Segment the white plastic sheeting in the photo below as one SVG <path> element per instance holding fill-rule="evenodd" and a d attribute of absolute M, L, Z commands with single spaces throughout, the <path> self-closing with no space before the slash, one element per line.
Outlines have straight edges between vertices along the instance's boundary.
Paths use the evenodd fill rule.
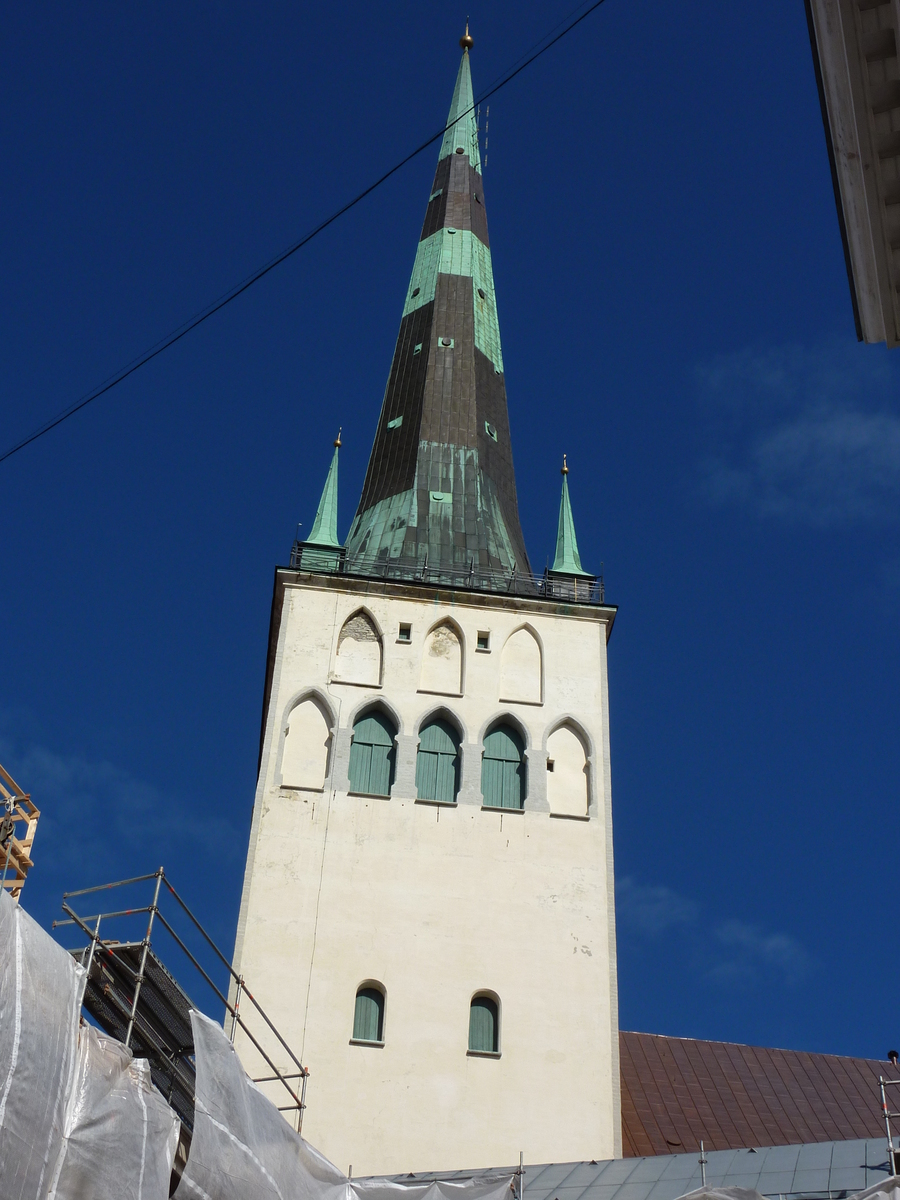
<path fill-rule="evenodd" d="M 900 1176 L 895 1175 L 887 1178 L 854 1195 L 850 1200 L 900 1200 Z"/>
<path fill-rule="evenodd" d="M 4 1200 L 45 1200 L 63 1136 L 65 1110 L 75 1066 L 81 1001 L 84 987 L 84 970 L 17 905 L 0 889 L 0 1176 Z"/>
<path fill-rule="evenodd" d="M 80 1031 L 78 1061 L 67 1107 L 63 1141 L 51 1182 L 48 1200 L 168 1200 L 170 1175 L 181 1123 L 152 1084 L 147 1060 L 135 1059 L 124 1045 L 86 1024 Z"/>
<path fill-rule="evenodd" d="M 751 1188 L 705 1186 L 683 1195 L 679 1200 L 764 1200 L 763 1196 L 757 1191 Z"/>
<path fill-rule="evenodd" d="M 195 1011 L 191 1011 L 196 1071 L 194 1130 L 188 1160 L 175 1195 L 176 1200 L 325 1200 L 346 1200 L 343 1185 L 347 1183 L 340 1171 L 308 1145 L 288 1124 L 278 1110 L 247 1077 L 235 1051 L 220 1026 Z"/>
<path fill-rule="evenodd" d="M 462 1180 L 415 1181 L 407 1183 L 377 1179 L 353 1181 L 349 1188 L 350 1200 L 513 1200 L 513 1176 L 507 1175 L 499 1177 L 486 1175 Z"/>
<path fill-rule="evenodd" d="M 194 1133 L 187 1163 L 174 1200 L 510 1200 L 511 1177 L 445 1182 L 414 1181 L 408 1184 L 379 1180 L 351 1181 L 292 1130 L 277 1109 L 247 1077 L 234 1049 L 219 1026 L 197 1012 L 191 1012 L 197 1077 Z"/>

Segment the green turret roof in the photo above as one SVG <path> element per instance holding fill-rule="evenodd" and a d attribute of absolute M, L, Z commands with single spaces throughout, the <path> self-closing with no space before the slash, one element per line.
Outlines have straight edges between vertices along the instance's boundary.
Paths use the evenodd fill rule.
<path fill-rule="evenodd" d="M 342 545 L 338 535 L 338 456 L 341 442 L 340 432 L 334 444 L 334 452 L 310 536 L 306 543 L 337 548 Z"/>
<path fill-rule="evenodd" d="M 555 558 L 551 570 L 557 573 L 588 576 L 581 563 L 577 542 L 568 488 L 568 468 L 565 456 L 562 470 L 563 480 L 559 516 Z"/>

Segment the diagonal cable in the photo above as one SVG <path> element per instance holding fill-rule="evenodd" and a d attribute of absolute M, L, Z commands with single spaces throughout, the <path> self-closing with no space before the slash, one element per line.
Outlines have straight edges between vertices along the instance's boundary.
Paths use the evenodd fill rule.
<path fill-rule="evenodd" d="M 592 4 L 548 42 L 511 69 L 495 84 L 490 87 L 475 100 L 472 106 L 453 121 L 427 139 L 372 183 L 297 241 L 231 288 L 142 353 L 0 455 L 2 463 L 73 416 L 95 400 L 110 391 L 236 299 L 262 278 L 301 249 L 364 199 L 440 138 L 460 120 L 472 113 L 479 105 L 498 92 L 563 38 L 606 1 L 595 0 Z"/>

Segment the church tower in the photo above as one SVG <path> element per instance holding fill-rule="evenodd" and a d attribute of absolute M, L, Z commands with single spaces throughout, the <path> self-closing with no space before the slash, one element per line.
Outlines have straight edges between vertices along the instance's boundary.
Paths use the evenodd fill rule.
<path fill-rule="evenodd" d="M 616 972 L 606 647 L 616 612 L 579 559 L 565 463 L 554 564 L 543 576 L 532 575 L 519 522 L 503 364 L 472 92 L 468 30 L 361 499 L 345 544 L 339 540 L 337 509 L 339 436 L 309 541 L 295 543 L 289 568 L 277 569 L 272 609 L 259 770 L 234 963 L 310 1072 L 303 1135 L 336 1163 L 358 1175 L 510 1165 L 523 1150 L 527 1163 L 607 1158 L 621 1153 Z M 236 1042 L 252 1074 L 252 1049 Z"/>

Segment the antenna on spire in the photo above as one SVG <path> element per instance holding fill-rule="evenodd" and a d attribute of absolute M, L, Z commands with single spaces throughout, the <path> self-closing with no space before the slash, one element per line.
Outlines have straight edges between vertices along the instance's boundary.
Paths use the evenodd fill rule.
<path fill-rule="evenodd" d="M 464 36 L 461 38 L 459 43 L 461 48 L 466 52 L 473 47 L 474 41 L 469 32 L 469 19 L 467 15 L 466 22 L 466 28 Z"/>
<path fill-rule="evenodd" d="M 340 448 L 342 444 L 341 437 L 342 431 L 342 427 L 338 430 L 338 434 L 334 442 L 335 448 Z"/>
<path fill-rule="evenodd" d="M 565 476 L 570 472 L 567 465 L 567 457 L 564 453 L 563 460 L 563 465 L 561 469 L 561 474 Z"/>

